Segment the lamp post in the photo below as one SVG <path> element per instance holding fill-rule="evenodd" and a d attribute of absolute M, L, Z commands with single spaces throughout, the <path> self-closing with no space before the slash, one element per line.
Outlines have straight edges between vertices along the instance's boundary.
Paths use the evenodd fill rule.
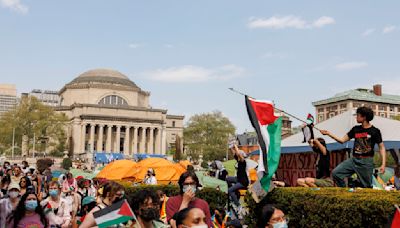
<path fill-rule="evenodd" d="M 14 154 L 15 140 L 15 127 L 13 128 L 12 143 L 12 157 L 14 160 Z"/>

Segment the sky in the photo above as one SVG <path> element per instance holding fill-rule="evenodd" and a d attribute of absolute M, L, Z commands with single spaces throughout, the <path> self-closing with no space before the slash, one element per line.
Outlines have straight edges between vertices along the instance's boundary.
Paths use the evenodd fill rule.
<path fill-rule="evenodd" d="M 246 111 L 243 97 L 227 89 L 232 87 L 259 99 L 274 101 L 277 107 L 300 117 L 315 112 L 311 102 L 330 97 L 339 92 L 360 87 L 372 88 L 373 84 L 382 83 L 384 93 L 400 94 L 400 13 L 400 1 L 339 1 L 304 0 L 300 1 L 247 1 L 225 0 L 180 1 L 176 0 L 150 1 L 121 0 L 117 1 L 95 0 L 80 1 L 76 0 L 63 1 L 45 0 L 0 0 L 0 83 L 16 84 L 19 93 L 40 89 L 58 90 L 83 72 L 96 68 L 110 68 L 122 72 L 144 90 L 151 92 L 151 105 L 156 108 L 167 108 L 170 114 L 186 115 L 186 121 L 191 115 L 219 110 L 233 122 L 239 133 L 252 130 Z"/>

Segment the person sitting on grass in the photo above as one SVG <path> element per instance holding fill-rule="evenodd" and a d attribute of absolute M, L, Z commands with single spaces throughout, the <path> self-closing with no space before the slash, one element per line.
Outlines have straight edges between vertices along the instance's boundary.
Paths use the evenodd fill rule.
<path fill-rule="evenodd" d="M 298 185 L 302 186 L 303 187 L 333 187 L 333 182 L 330 178 L 330 153 L 327 149 L 325 141 L 323 138 L 317 138 L 316 140 L 312 138 L 309 142 L 309 143 L 314 152 L 318 153 L 317 166 L 316 174 L 316 178 L 309 177 L 303 178 L 299 178 L 297 181 Z"/>

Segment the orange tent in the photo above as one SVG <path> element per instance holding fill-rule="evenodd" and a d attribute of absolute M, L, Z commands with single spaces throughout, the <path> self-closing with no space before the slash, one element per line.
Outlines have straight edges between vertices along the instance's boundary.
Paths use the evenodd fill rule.
<path fill-rule="evenodd" d="M 130 178 L 134 178 L 136 173 L 138 172 L 139 168 L 135 162 L 128 160 L 117 160 L 110 163 L 106 166 L 98 173 L 96 177 L 99 178 L 104 178 L 110 180 L 120 180 Z"/>
<path fill-rule="evenodd" d="M 176 183 L 179 179 L 180 175 L 186 171 L 187 170 L 180 165 L 179 165 L 162 158 L 147 158 L 137 163 L 137 164 L 140 168 L 138 172 L 135 175 L 136 180 L 141 181 L 143 180 L 146 174 L 148 169 L 151 168 L 155 171 L 156 177 L 158 184 L 167 184 L 171 182 Z"/>
<path fill-rule="evenodd" d="M 179 161 L 179 163 L 183 168 L 187 169 L 188 164 L 189 165 L 193 165 L 192 164 L 190 161 L 186 160 L 181 160 L 183 161 Z"/>

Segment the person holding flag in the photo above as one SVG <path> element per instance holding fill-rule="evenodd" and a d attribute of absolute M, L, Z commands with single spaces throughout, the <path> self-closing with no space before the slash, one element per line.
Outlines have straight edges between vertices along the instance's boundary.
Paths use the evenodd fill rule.
<path fill-rule="evenodd" d="M 374 113 L 371 108 L 365 107 L 359 107 L 356 112 L 356 121 L 361 125 L 354 126 L 346 135 L 341 138 L 326 130 L 320 130 L 321 133 L 328 136 L 342 144 L 354 138 L 353 155 L 352 157 L 344 161 L 335 168 L 332 173 L 335 183 L 340 187 L 345 187 L 344 178 L 349 177 L 355 173 L 356 173 L 361 182 L 362 186 L 365 188 L 372 188 L 372 178 L 374 167 L 373 159 L 374 155 L 374 148 L 376 144 L 379 146 L 379 151 L 382 158 L 382 164 L 379 170 L 381 173 L 385 173 L 386 159 L 386 152 L 382 137 L 380 130 L 370 123 L 374 117 Z"/>

